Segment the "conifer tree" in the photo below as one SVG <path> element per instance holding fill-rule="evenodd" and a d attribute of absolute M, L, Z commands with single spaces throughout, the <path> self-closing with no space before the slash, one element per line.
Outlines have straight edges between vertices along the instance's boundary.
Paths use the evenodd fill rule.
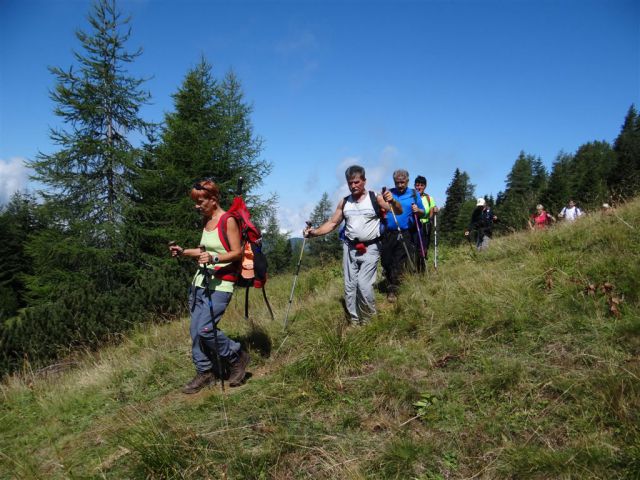
<path fill-rule="evenodd" d="M 192 202 L 188 194 L 194 182 L 206 178 L 212 178 L 220 188 L 222 207 L 228 207 L 239 176 L 244 178 L 245 197 L 254 217 L 259 217 L 262 212 L 255 197 L 249 193 L 262 183 L 265 176 L 270 172 L 271 164 L 259 157 L 262 147 L 262 139 L 254 135 L 250 117 L 251 107 L 245 104 L 239 82 L 233 74 L 228 74 L 220 83 L 214 78 L 211 66 L 203 57 L 195 67 L 188 71 L 178 91 L 173 95 L 175 110 L 167 114 L 158 145 L 150 152 L 148 165 L 141 170 L 136 180 L 137 190 L 141 193 L 131 214 L 131 219 L 138 219 L 131 228 L 139 227 L 134 235 L 149 253 L 161 254 L 166 247 L 167 238 L 190 244 L 198 241 L 200 233 L 196 227 L 200 219 L 194 211 Z"/>
<path fill-rule="evenodd" d="M 62 126 L 51 129 L 50 137 L 60 149 L 51 154 L 41 154 L 29 164 L 35 172 L 34 178 L 48 188 L 42 192 L 45 202 L 38 209 L 48 226 L 29 238 L 25 246 L 33 271 L 24 276 L 27 287 L 28 306 L 20 311 L 20 318 L 3 332 L 0 368 L 14 368 L 26 357 L 35 362 L 51 358 L 70 345 L 95 343 L 111 332 L 123 330 L 152 313 L 162 282 L 155 287 L 146 289 L 137 284 L 136 252 L 123 243 L 124 214 L 133 194 L 132 175 L 142 152 L 131 141 L 134 134 L 146 134 L 150 125 L 139 116 L 139 109 L 150 97 L 141 87 L 144 80 L 127 75 L 127 66 L 140 54 L 140 50 L 130 53 L 124 47 L 130 37 L 129 20 L 121 17 L 114 0 L 98 0 L 88 16 L 91 32 L 78 31 L 82 52 L 75 55 L 77 65 L 66 70 L 57 66 L 50 69 L 58 81 L 50 97 L 56 102 L 55 113 L 61 118 Z"/>
<path fill-rule="evenodd" d="M 263 250 L 268 259 L 269 272 L 274 273 L 279 273 L 287 269 L 290 265 L 293 252 L 288 233 L 282 233 L 276 216 L 277 209 L 273 208 L 268 212 L 266 220 L 266 227 L 263 233 Z M 270 202 L 273 206 L 275 202 Z"/>
<path fill-rule="evenodd" d="M 560 152 L 553 163 L 546 189 L 541 193 L 540 200 L 548 212 L 557 215 L 566 204 L 572 195 L 573 187 L 572 175 L 573 155 L 564 152 Z"/>
<path fill-rule="evenodd" d="M 342 252 L 340 247 L 339 232 L 336 230 L 326 235 L 312 239 L 309 243 L 310 257 L 316 258 L 321 264 L 332 259 L 339 258 Z M 320 200 L 311 213 L 310 221 L 315 228 L 326 222 L 332 216 L 334 209 L 331 204 L 328 193 L 324 192 Z"/>
<path fill-rule="evenodd" d="M 223 192 L 232 191 L 235 187 L 237 177 L 243 176 L 245 191 L 250 192 L 263 183 L 264 177 L 270 173 L 272 166 L 268 161 L 259 158 L 262 149 L 263 139 L 253 134 L 253 128 L 250 118 L 253 108 L 244 101 L 244 97 L 239 80 L 233 72 L 228 72 L 220 83 L 218 90 L 219 101 L 217 107 L 220 119 L 220 127 L 218 133 L 218 147 L 214 153 L 213 161 L 217 168 L 225 168 L 232 173 L 231 179 L 221 175 L 220 185 Z M 261 207 L 255 203 L 257 199 L 248 194 L 246 200 L 256 215 L 261 215 Z"/>
<path fill-rule="evenodd" d="M 114 0 L 98 0 L 88 18 L 92 30 L 89 34 L 79 29 L 76 35 L 84 51 L 75 54 L 78 69 L 49 68 L 58 81 L 50 97 L 56 102 L 55 114 L 61 118 L 65 126 L 52 128 L 49 136 L 61 149 L 51 154 L 40 153 L 29 165 L 35 172 L 34 178 L 49 188 L 43 195 L 65 222 L 89 222 L 94 228 L 94 238 L 106 239 L 113 244 L 113 237 L 122 218 L 122 213 L 131 193 L 131 176 L 139 151 L 131 144 L 130 137 L 135 132 L 145 133 L 149 125 L 139 115 L 139 109 L 149 100 L 149 94 L 141 89 L 144 80 L 126 74 L 126 66 L 142 53 L 140 49 L 130 54 L 124 47 L 130 36 L 130 29 L 125 30 L 130 19 L 123 19 L 118 11 Z"/>
<path fill-rule="evenodd" d="M 617 157 L 615 168 L 611 169 L 608 181 L 611 190 L 614 196 L 624 199 L 628 199 L 632 196 L 640 192 L 640 116 L 637 112 L 633 103 L 629 108 L 620 132 L 614 143 L 614 147 Z"/>
<path fill-rule="evenodd" d="M 469 175 L 465 172 L 461 172 L 457 167 L 451 182 L 446 191 L 446 198 L 444 207 L 442 211 L 441 232 L 452 242 L 458 243 L 462 239 L 461 218 L 461 212 L 465 203 L 473 200 L 475 188 L 470 182 Z"/>
<path fill-rule="evenodd" d="M 2 266 L 0 270 L 0 327 L 3 320 L 15 315 L 19 308 L 26 306 L 26 290 L 23 276 L 32 273 L 32 263 L 25 250 L 26 241 L 29 236 L 41 229 L 41 224 L 37 217 L 36 202 L 29 196 L 16 192 L 12 197 L 8 204 L 0 208 L 0 262 Z"/>
<path fill-rule="evenodd" d="M 132 34 L 128 27 L 129 19 L 123 19 L 113 0 L 98 0 L 88 17 L 91 33 L 79 30 L 76 35 L 84 51 L 75 54 L 78 70 L 55 67 L 50 69 L 58 81 L 51 96 L 56 104 L 55 112 L 62 120 L 63 126 L 51 129 L 50 137 L 61 149 L 51 154 L 41 154 L 29 164 L 35 171 L 34 178 L 49 188 L 41 193 L 46 201 L 41 211 L 52 220 L 48 229 L 31 238 L 28 247 L 35 268 L 34 275 L 28 279 L 32 306 L 58 300 L 59 292 L 74 288 L 94 288 L 99 284 L 102 291 L 109 292 L 131 282 L 131 269 L 121 252 L 128 252 L 122 243 L 123 215 L 133 193 L 132 174 L 142 152 L 129 139 L 135 133 L 146 133 L 150 125 L 139 116 L 139 109 L 150 97 L 141 87 L 143 81 L 127 74 L 126 67 L 141 54 L 140 49 L 130 54 L 124 46 Z"/>
<path fill-rule="evenodd" d="M 506 189 L 501 199 L 500 209 L 498 215 L 506 228 L 515 230 L 524 228 L 531 212 L 533 211 L 547 182 L 547 174 L 540 159 L 521 151 L 507 177 Z"/>
<path fill-rule="evenodd" d="M 602 141 L 587 143 L 579 147 L 573 158 L 571 179 L 572 187 L 571 197 L 584 209 L 597 208 L 604 202 L 609 202 L 609 189 L 607 183 L 607 179 L 611 173 L 611 169 L 615 166 L 615 154 L 609 143 Z"/>

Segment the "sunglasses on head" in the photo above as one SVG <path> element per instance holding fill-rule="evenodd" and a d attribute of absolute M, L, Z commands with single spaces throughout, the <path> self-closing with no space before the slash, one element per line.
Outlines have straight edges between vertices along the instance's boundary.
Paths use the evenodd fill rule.
<path fill-rule="evenodd" d="M 202 185 L 202 183 L 208 181 L 212 181 L 213 183 L 213 178 L 204 178 L 204 179 L 197 181 L 193 184 L 193 189 L 200 191 L 201 190 L 210 191 L 208 192 L 214 193 L 211 189 L 207 187 Z"/>

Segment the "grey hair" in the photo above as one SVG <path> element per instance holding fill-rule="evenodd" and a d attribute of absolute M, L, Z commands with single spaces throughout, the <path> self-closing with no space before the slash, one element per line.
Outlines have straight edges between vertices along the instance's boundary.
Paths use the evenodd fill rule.
<path fill-rule="evenodd" d="M 365 173 L 365 169 L 362 167 L 358 165 L 352 165 L 346 169 L 345 174 L 346 180 L 348 181 L 353 177 L 357 175 L 358 175 L 364 180 L 366 180 Z"/>
<path fill-rule="evenodd" d="M 409 178 L 409 173 L 407 170 L 403 169 L 399 169 L 393 172 L 393 178 L 394 180 L 402 178 L 405 178 L 408 182 Z"/>

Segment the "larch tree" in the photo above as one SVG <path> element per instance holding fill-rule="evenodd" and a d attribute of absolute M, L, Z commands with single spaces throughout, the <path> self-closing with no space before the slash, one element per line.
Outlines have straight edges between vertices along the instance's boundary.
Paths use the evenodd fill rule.
<path fill-rule="evenodd" d="M 125 68 L 141 54 L 141 50 L 128 52 L 124 46 L 130 37 L 129 18 L 122 18 L 114 0 L 99 0 L 94 6 L 88 20 L 93 30 L 88 33 L 80 29 L 76 34 L 82 48 L 82 53 L 75 53 L 76 68 L 49 67 L 57 82 L 50 96 L 56 104 L 54 112 L 62 120 L 63 126 L 51 128 L 50 138 L 60 149 L 50 154 L 41 153 L 29 165 L 35 173 L 33 178 L 49 188 L 41 193 L 49 204 L 54 206 L 63 223 L 86 222 L 93 226 L 94 239 L 107 240 L 107 244 L 113 244 L 113 237 L 122 219 L 122 213 L 131 195 L 131 175 L 140 151 L 130 141 L 134 134 L 145 134 L 150 125 L 140 117 L 140 109 L 151 97 L 142 89 L 143 79 L 131 77 Z"/>

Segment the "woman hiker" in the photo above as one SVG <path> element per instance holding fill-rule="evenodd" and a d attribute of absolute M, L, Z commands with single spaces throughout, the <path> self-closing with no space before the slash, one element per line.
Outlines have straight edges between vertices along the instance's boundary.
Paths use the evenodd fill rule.
<path fill-rule="evenodd" d="M 539 229 L 544 229 L 551 224 L 556 222 L 555 217 L 546 212 L 542 204 L 538 204 L 536 207 L 536 213 L 532 214 L 528 222 L 530 230 Z"/>
<path fill-rule="evenodd" d="M 243 383 L 249 359 L 248 353 L 242 350 L 239 343 L 228 338 L 217 326 L 231 299 L 238 273 L 237 263 L 241 260 L 242 253 L 239 227 L 234 217 L 225 214 L 219 203 L 219 189 L 213 181 L 207 179 L 196 183 L 189 194 L 195 203 L 196 210 L 203 216 L 204 226 L 200 243 L 203 247 L 185 249 L 175 244 L 169 247 L 172 255 L 189 257 L 198 262 L 200 266 L 194 277 L 190 290 L 189 302 L 191 314 L 190 332 L 192 341 L 192 358 L 196 371 L 195 377 L 183 387 L 183 393 L 190 394 L 195 393 L 215 381 L 218 376 L 223 378 L 225 369 L 220 363 L 229 365 L 229 385 L 233 387 Z M 224 247 L 223 239 L 228 245 L 228 249 Z"/>

